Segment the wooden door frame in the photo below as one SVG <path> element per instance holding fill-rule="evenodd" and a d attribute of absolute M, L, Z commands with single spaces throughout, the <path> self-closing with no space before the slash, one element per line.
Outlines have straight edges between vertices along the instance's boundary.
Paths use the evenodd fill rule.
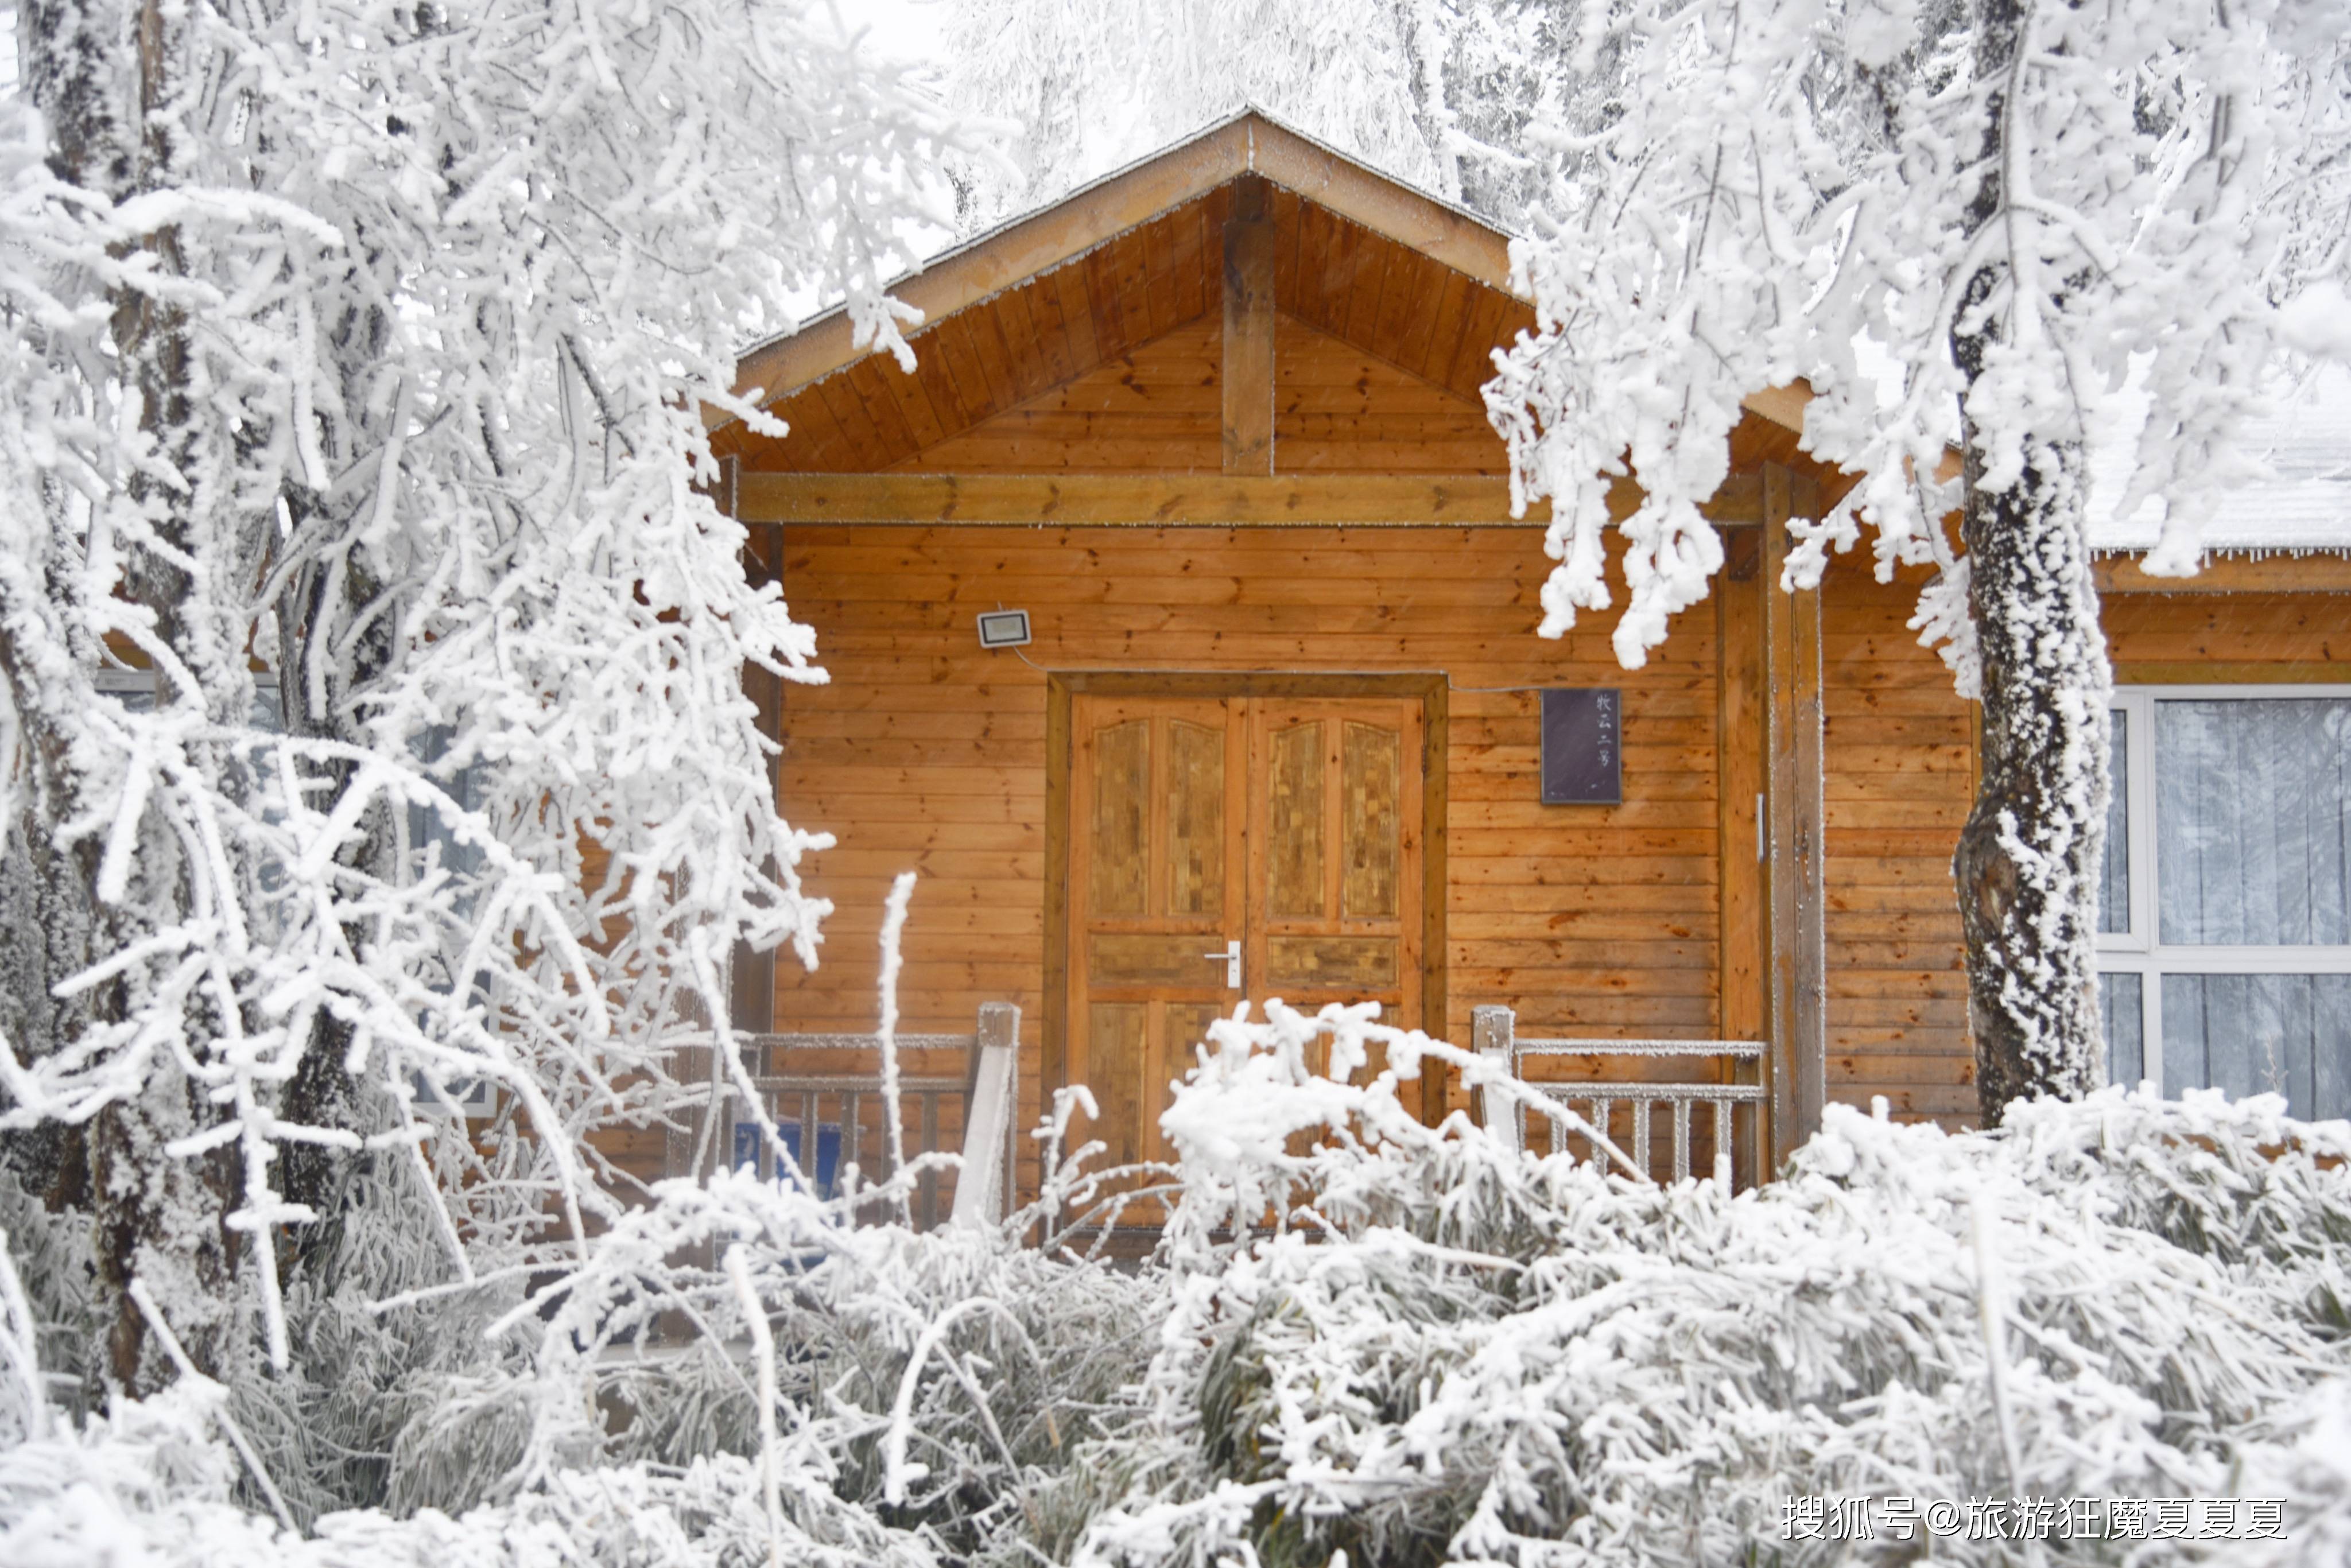
<path fill-rule="evenodd" d="M 1190 698 L 1417 698 L 1422 714 L 1422 1029 L 1440 1039 L 1446 1027 L 1447 780 L 1449 684 L 1444 672 L 1349 673 L 1087 670 L 1047 673 L 1045 832 L 1045 946 L 1040 1092 L 1046 1098 L 1066 1083 L 1070 929 L 1071 826 L 1069 820 L 1073 758 L 1072 706 L 1076 695 Z M 1446 1103 L 1446 1075 L 1431 1062 L 1422 1076 L 1421 1112 L 1432 1124 L 1442 1119 Z"/>

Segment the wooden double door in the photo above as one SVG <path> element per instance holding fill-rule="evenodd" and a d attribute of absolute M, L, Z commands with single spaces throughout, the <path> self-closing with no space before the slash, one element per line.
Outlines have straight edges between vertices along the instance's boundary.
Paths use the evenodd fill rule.
<path fill-rule="evenodd" d="M 1103 1140 L 1111 1164 L 1167 1157 L 1157 1122 L 1213 1019 L 1274 998 L 1309 1012 L 1330 1001 L 1379 1000 L 1384 1022 L 1424 1028 L 1425 710 L 1419 697 L 1136 696 L 1078 694 L 1071 701 L 1066 1064 L 1069 1079 L 1090 1086 L 1101 1113 L 1089 1135 Z"/>

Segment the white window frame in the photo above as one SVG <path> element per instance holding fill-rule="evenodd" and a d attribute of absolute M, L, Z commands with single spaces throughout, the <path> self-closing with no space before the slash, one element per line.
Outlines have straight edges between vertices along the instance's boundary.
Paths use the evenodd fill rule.
<path fill-rule="evenodd" d="M 2163 1084 L 2162 976 L 2167 973 L 2276 975 L 2351 974 L 2351 946 L 2259 946 L 2168 944 L 2161 940 L 2157 904 L 2153 712 L 2161 701 L 2351 699 L 2351 685 L 2285 684 L 2171 685 L 2117 685 L 2110 708 L 2126 713 L 2126 807 L 2128 826 L 2129 931 L 2097 936 L 2097 967 L 2101 975 L 2126 973 L 2140 975 L 2142 1078 Z"/>

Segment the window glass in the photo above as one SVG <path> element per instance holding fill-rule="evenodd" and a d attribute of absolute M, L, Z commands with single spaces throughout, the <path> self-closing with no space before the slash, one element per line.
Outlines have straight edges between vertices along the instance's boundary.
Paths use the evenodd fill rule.
<path fill-rule="evenodd" d="M 456 875 L 469 877 L 480 873 L 486 853 L 478 844 L 458 841 L 450 823 L 441 813 L 420 804 L 409 807 L 411 845 L 421 854 L 437 854 L 438 865 Z M 474 810 L 481 809 L 484 775 L 480 763 L 473 763 L 442 781 L 442 787 L 462 810 Z M 436 725 L 423 731 L 414 747 L 420 761 L 429 764 L 439 762 L 455 737 L 453 727 Z M 472 896 L 470 889 L 460 897 L 460 912 L 469 912 Z"/>
<path fill-rule="evenodd" d="M 2158 934 L 2165 944 L 2288 946 L 2351 944 L 2351 909 L 2346 909 L 2346 808 L 2351 806 L 2351 698 L 2163 701 L 2154 705 Z M 2174 1079 L 2168 1055 L 2171 1034 L 2169 991 L 2166 992 L 2167 1092 Z"/>
<path fill-rule="evenodd" d="M 2100 976 L 2100 1000 L 2106 1056 L 2107 1082 L 2134 1088 L 2145 1076 L 2143 977 L 2130 972 Z"/>
<path fill-rule="evenodd" d="M 2105 934 L 2127 934 L 2130 930 L 2130 904 L 2128 782 L 2128 714 L 2117 708 L 2110 713 L 2110 780 L 2112 791 L 2106 815 L 2105 835 L 2100 886 L 2101 899 L 2098 931 Z"/>
<path fill-rule="evenodd" d="M 2233 1098 L 2266 1092 L 2283 1094 L 2295 1116 L 2326 1118 L 2351 1115 L 2351 975 L 2237 975 L 2171 973 L 2161 977 L 2164 1093 L 2174 1097 L 2191 1086 L 2221 1088 Z"/>

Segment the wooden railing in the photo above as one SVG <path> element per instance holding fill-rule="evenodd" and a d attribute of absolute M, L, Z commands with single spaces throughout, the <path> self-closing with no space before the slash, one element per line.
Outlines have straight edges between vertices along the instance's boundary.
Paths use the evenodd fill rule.
<path fill-rule="evenodd" d="M 1009 1211 L 1013 1202 L 1019 1009 L 1009 1003 L 985 1003 L 970 1034 L 901 1033 L 893 1037 L 899 1053 L 962 1051 L 967 1064 L 961 1077 L 901 1073 L 898 1083 L 903 1153 L 910 1161 L 920 1155 L 952 1150 L 964 1156 L 948 1218 L 955 1223 L 992 1224 Z M 851 1166 L 869 1183 L 886 1179 L 890 1172 L 887 1108 L 877 1034 L 782 1033 L 743 1037 L 762 1065 L 752 1083 L 792 1164 L 820 1196 L 831 1197 Z M 753 1165 L 762 1175 L 783 1180 L 790 1176 L 728 1085 L 714 1085 L 714 1102 L 726 1107 L 725 1141 L 695 1127 L 694 1143 L 705 1149 L 704 1166 Z M 910 1205 L 913 1222 L 926 1229 L 940 1221 L 941 1172 L 927 1169 L 919 1176 Z M 866 1058 L 852 1071 L 831 1067 L 796 1070 L 795 1061 L 837 1061 L 844 1055 Z"/>
<path fill-rule="evenodd" d="M 1511 1009 L 1489 1005 L 1472 1009 L 1473 1043 L 1479 1054 L 1545 1100 L 1577 1114 L 1609 1139 L 1639 1170 L 1677 1181 L 1690 1176 L 1695 1134 L 1693 1113 L 1702 1105 L 1709 1113 L 1704 1130 L 1716 1177 L 1729 1186 L 1740 1173 L 1749 1186 L 1760 1180 L 1761 1124 L 1768 1092 L 1759 1080 L 1766 1047 L 1760 1041 L 1520 1038 Z M 1514 1150 L 1527 1146 L 1524 1104 L 1481 1090 L 1478 1108 L 1480 1123 Z M 1587 1059 L 1597 1075 L 1588 1080 L 1529 1079 L 1525 1064 L 1538 1056 Z M 1552 1149 L 1582 1148 L 1595 1160 L 1607 1158 L 1567 1117 L 1552 1117 L 1548 1142 Z M 1670 1142 L 1660 1163 L 1656 1143 L 1661 1111 Z M 1624 1075 L 1682 1068 L 1688 1068 L 1665 1080 Z"/>

